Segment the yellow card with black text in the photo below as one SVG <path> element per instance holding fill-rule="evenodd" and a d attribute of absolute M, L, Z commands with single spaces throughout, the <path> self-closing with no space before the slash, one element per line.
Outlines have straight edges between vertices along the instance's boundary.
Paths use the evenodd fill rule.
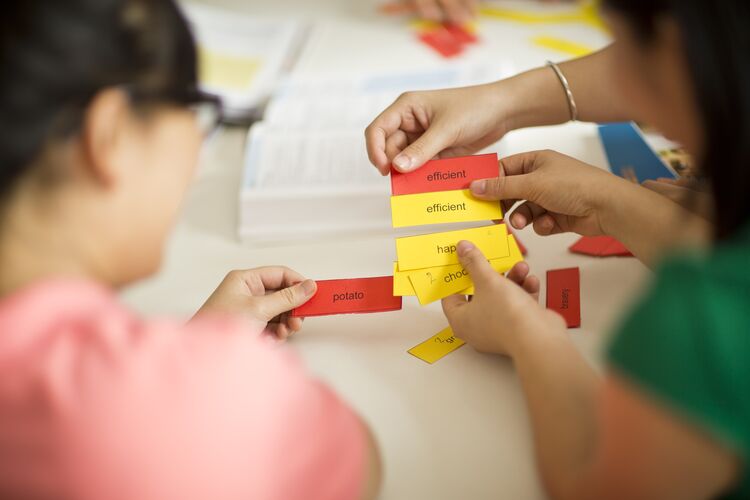
<path fill-rule="evenodd" d="M 432 364 L 446 355 L 464 345 L 464 341 L 455 337 L 451 328 L 447 327 L 423 342 L 406 351 L 414 356 L 428 363 Z"/>
<path fill-rule="evenodd" d="M 391 196 L 392 223 L 394 228 L 409 226 L 491 220 L 499 220 L 503 218 L 503 214 L 499 202 L 493 201 L 478 200 L 471 195 L 469 190 L 456 190 L 395 196 Z"/>
<path fill-rule="evenodd" d="M 491 260 L 508 256 L 509 254 L 507 231 L 505 224 L 495 224 L 487 226 L 415 236 L 396 238 L 396 248 L 399 271 L 406 271 L 431 267 L 447 266 L 459 263 L 456 248 L 457 243 L 463 239 L 471 242 L 484 253 L 485 257 Z"/>

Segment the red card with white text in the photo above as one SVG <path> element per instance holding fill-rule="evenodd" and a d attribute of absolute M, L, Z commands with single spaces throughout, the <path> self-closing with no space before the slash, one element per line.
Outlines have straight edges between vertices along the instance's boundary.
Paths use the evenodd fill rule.
<path fill-rule="evenodd" d="M 402 297 L 393 297 L 393 276 L 384 277 L 328 280 L 317 281 L 317 292 L 308 302 L 293 310 L 291 315 L 295 317 L 304 317 L 343 314 L 384 312 L 402 309 Z"/>
<path fill-rule="evenodd" d="M 547 273 L 547 285 L 546 290 L 547 296 L 546 305 L 547 309 L 554 310 L 563 316 L 569 328 L 579 327 L 581 323 L 580 300 L 580 275 L 579 268 L 566 268 L 568 269 L 549 270 Z"/>
<path fill-rule="evenodd" d="M 421 167 L 411 172 L 401 173 L 392 168 L 391 178 L 392 195 L 396 196 L 422 193 L 448 191 L 468 189 L 470 184 L 473 180 L 498 177 L 499 169 L 497 153 L 486 154 L 428 161 Z"/>

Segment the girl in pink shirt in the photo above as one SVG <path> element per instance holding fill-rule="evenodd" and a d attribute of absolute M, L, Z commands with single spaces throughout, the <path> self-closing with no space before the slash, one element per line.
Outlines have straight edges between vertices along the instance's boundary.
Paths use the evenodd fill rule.
<path fill-rule="evenodd" d="M 287 314 L 315 294 L 315 283 L 282 266 L 231 272 L 190 322 L 144 320 L 120 304 L 113 290 L 152 274 L 159 266 L 164 243 L 192 176 L 203 135 L 217 122 L 218 101 L 196 89 L 196 50 L 186 22 L 172 0 L 12 0 L 0 19 L 0 230 L 0 498 L 69 499 L 223 499 L 325 500 L 373 497 L 379 481 L 379 460 L 371 437 L 363 422 L 327 388 L 309 376 L 294 355 L 278 343 L 300 329 L 302 321 Z"/>

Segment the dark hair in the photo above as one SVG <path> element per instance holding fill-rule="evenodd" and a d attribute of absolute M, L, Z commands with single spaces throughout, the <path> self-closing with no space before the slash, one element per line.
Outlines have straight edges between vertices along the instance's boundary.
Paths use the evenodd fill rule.
<path fill-rule="evenodd" d="M 698 107 L 704 127 L 706 145 L 703 157 L 697 159 L 702 172 L 710 181 L 713 198 L 717 239 L 727 239 L 750 222 L 750 58 L 750 2 L 746 0 L 604 0 L 604 7 L 622 14 L 629 20 L 634 30 L 646 42 L 654 35 L 657 21 L 662 15 L 674 19 L 680 28 Z"/>
<path fill-rule="evenodd" d="M 23 175 L 49 142 L 71 136 L 80 129 L 86 106 L 97 93 L 108 87 L 121 86 L 131 89 L 134 100 L 147 97 L 152 101 L 173 101 L 182 93 L 196 86 L 196 52 L 194 42 L 185 19 L 172 0 L 11 0 L 4 5 L 0 21 L 0 168 L 0 195 L 7 193 Z"/>

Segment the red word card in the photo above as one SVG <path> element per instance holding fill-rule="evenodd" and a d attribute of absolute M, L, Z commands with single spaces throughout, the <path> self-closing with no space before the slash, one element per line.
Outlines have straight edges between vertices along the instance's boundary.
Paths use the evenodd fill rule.
<path fill-rule="evenodd" d="M 468 189 L 470 184 L 473 180 L 498 177 L 499 169 L 497 154 L 492 153 L 479 155 L 428 161 L 421 167 L 411 172 L 401 173 L 392 168 L 391 176 L 392 196 L 403 195 Z"/>
<path fill-rule="evenodd" d="M 551 270 L 547 271 L 546 304 L 547 309 L 554 310 L 563 316 L 569 329 L 581 326 L 580 299 L 580 275 L 579 268 L 568 268 L 566 269 Z"/>
<path fill-rule="evenodd" d="M 568 249 L 572 252 L 599 257 L 620 256 L 631 256 L 633 255 L 624 245 L 614 238 L 607 236 L 598 236 L 596 237 L 582 237 Z"/>
<path fill-rule="evenodd" d="M 402 297 L 393 297 L 393 276 L 382 277 L 328 280 L 317 281 L 317 292 L 308 302 L 292 311 L 292 316 L 299 317 L 321 316 L 325 315 L 382 312 L 402 309 Z"/>

